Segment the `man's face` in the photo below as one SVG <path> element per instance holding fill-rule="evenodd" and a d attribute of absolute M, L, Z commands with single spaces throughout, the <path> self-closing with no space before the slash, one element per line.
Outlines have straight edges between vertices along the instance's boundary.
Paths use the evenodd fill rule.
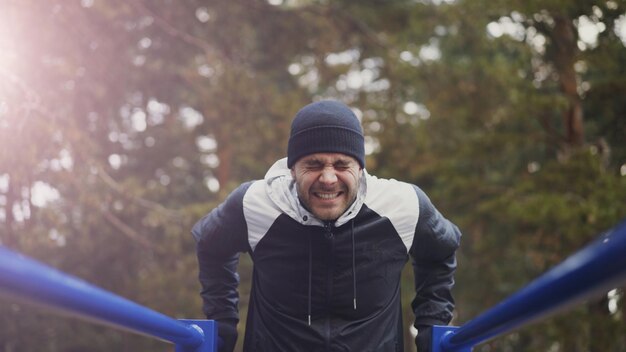
<path fill-rule="evenodd" d="M 341 216 L 356 199 L 360 181 L 361 169 L 356 159 L 350 156 L 338 153 L 317 153 L 302 157 L 294 165 L 291 170 L 292 175 L 295 180 L 300 201 L 311 213 L 321 220 L 335 220 Z"/>

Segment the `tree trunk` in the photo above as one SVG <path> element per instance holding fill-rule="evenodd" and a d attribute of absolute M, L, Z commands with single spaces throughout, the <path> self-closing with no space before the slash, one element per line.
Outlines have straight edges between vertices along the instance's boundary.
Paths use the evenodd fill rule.
<path fill-rule="evenodd" d="M 219 182 L 220 192 L 224 192 L 225 188 L 227 184 L 231 179 L 232 160 L 233 156 L 233 150 L 232 146 L 229 142 L 225 141 L 219 142 L 218 140 L 217 153 L 219 161 L 219 165 L 216 170 L 216 177 Z"/>
<path fill-rule="evenodd" d="M 562 15 L 557 15 L 553 17 L 555 22 L 553 29 L 550 34 L 554 51 L 552 58 L 555 70 L 558 74 L 559 85 L 568 102 L 568 107 L 563 113 L 563 121 L 565 132 L 564 151 L 567 155 L 571 150 L 583 145 L 584 141 L 584 130 L 583 126 L 584 118 L 583 114 L 582 101 L 578 93 L 578 78 L 574 67 L 579 50 L 577 44 L 577 37 L 576 30 L 571 19 Z"/>
<path fill-rule="evenodd" d="M 14 181 L 9 173 L 6 195 L 5 216 L 5 231 L 4 235 L 1 239 L 2 244 L 10 248 L 15 248 L 16 240 L 14 230 L 14 223 L 15 221 L 13 212 L 13 208 L 16 200 L 13 182 L 14 184 Z"/>

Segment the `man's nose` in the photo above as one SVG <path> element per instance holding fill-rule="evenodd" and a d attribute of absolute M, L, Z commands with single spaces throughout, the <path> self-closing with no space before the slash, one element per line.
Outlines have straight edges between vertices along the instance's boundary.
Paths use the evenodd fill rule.
<path fill-rule="evenodd" d="M 330 167 L 325 167 L 321 172 L 319 179 L 319 181 L 323 183 L 330 184 L 334 183 L 337 181 L 337 177 L 334 168 Z"/>

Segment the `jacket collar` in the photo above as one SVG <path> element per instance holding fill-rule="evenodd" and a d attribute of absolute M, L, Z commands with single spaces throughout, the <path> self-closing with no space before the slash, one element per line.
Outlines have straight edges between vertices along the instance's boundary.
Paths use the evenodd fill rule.
<path fill-rule="evenodd" d="M 324 223 L 303 207 L 298 198 L 295 181 L 291 175 L 291 171 L 287 166 L 287 158 L 283 158 L 275 162 L 267 172 L 264 178 L 266 192 L 268 196 L 281 211 L 300 223 L 306 225 L 317 225 L 322 226 Z M 363 168 L 356 199 L 348 209 L 335 221 L 334 226 L 338 227 L 346 223 L 355 217 L 358 213 L 363 205 L 367 190 L 367 172 Z"/>

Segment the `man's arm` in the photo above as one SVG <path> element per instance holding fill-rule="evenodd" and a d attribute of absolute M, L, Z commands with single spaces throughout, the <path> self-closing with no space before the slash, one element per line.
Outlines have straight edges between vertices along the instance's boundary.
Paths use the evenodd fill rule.
<path fill-rule="evenodd" d="M 248 183 L 241 186 L 233 192 L 229 196 L 223 203 L 213 210 L 194 225 L 192 232 L 197 244 L 197 254 L 199 266 L 199 280 L 202 287 L 203 311 L 207 318 L 218 321 L 218 333 L 222 341 L 220 352 L 232 351 L 237 340 L 238 306 L 239 295 L 237 290 L 239 282 L 239 276 L 237 272 L 239 253 L 248 250 L 246 222 L 243 213 L 243 197 L 250 184 Z"/>
<path fill-rule="evenodd" d="M 414 271 L 416 295 L 412 303 L 412 307 L 415 314 L 414 326 L 418 329 L 418 336 L 416 340 L 419 352 L 430 352 L 430 335 L 432 325 L 447 325 L 451 320 L 454 307 L 454 300 L 451 293 L 454 282 L 454 275 L 456 267 L 455 251 L 459 247 L 461 234 L 458 228 L 451 222 L 443 217 L 433 205 L 423 191 L 415 187 L 420 204 L 420 212 L 414 240 L 411 250 Z"/>

